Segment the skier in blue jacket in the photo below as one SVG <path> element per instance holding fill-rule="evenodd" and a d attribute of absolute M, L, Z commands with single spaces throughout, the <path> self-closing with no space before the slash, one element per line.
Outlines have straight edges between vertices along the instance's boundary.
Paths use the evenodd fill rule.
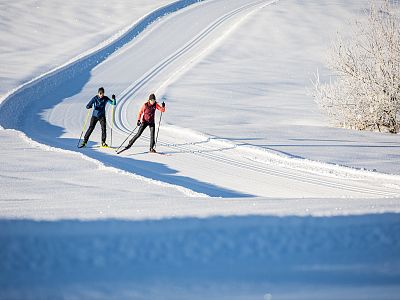
<path fill-rule="evenodd" d="M 91 134 L 96 126 L 97 122 L 100 122 L 101 126 L 102 134 L 102 147 L 109 147 L 106 143 L 106 121 L 105 108 L 107 103 L 114 105 L 116 105 L 115 95 L 112 95 L 112 100 L 108 97 L 104 95 L 104 88 L 100 87 L 98 90 L 98 94 L 92 98 L 86 106 L 87 109 L 94 107 L 93 113 L 91 118 L 90 125 L 85 135 L 82 143 L 79 148 L 85 147 L 88 141 Z"/>

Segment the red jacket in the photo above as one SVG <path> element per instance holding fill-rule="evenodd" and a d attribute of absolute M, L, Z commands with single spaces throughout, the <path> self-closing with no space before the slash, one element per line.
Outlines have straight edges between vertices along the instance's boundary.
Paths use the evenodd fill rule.
<path fill-rule="evenodd" d="M 141 108 L 138 115 L 138 120 L 142 120 L 140 121 L 145 122 L 146 122 L 151 124 L 156 122 L 154 120 L 155 118 L 155 113 L 156 109 L 157 109 L 162 112 L 165 112 L 165 107 L 160 106 L 157 102 L 153 105 L 150 104 L 150 101 L 148 101 L 144 103 Z M 143 120 L 142 118 L 143 115 Z"/>

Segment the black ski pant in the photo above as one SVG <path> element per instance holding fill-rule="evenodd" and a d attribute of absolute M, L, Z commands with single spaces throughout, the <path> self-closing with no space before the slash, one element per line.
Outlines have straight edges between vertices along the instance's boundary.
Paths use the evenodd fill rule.
<path fill-rule="evenodd" d="M 103 144 L 106 140 L 106 118 L 105 116 L 99 117 L 92 116 L 91 118 L 89 127 L 84 137 L 84 141 L 86 144 L 98 121 L 99 122 L 100 122 L 102 134 L 102 142 Z"/>
<path fill-rule="evenodd" d="M 143 122 L 139 128 L 138 132 L 136 134 L 129 142 L 126 148 L 130 148 L 136 140 L 140 137 L 147 126 L 149 126 L 151 135 L 150 142 L 150 149 L 154 149 L 153 148 L 155 144 L 155 125 L 156 124 L 152 123 Z"/>

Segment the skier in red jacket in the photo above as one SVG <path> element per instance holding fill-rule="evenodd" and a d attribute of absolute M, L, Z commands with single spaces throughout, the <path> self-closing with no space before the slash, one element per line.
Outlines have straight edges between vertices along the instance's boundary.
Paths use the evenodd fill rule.
<path fill-rule="evenodd" d="M 165 104 L 163 101 L 161 107 L 156 101 L 156 96 L 153 94 L 151 94 L 148 101 L 143 104 L 140 110 L 138 115 L 137 126 L 139 126 L 139 129 L 135 136 L 131 139 L 127 145 L 124 150 L 129 149 L 134 143 L 141 135 L 147 126 L 149 126 L 151 134 L 150 147 L 150 152 L 154 153 L 157 151 L 154 149 L 155 143 L 155 113 L 157 108 L 160 112 L 165 112 Z"/>

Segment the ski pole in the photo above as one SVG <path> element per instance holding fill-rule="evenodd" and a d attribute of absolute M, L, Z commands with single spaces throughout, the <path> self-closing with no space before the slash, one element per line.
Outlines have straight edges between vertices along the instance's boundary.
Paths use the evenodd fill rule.
<path fill-rule="evenodd" d="M 118 151 L 128 139 L 133 133 L 137 128 L 139 126 L 136 126 L 129 134 L 126 138 L 121 144 L 115 151 L 115 152 L 119 152 Z"/>
<path fill-rule="evenodd" d="M 82 130 L 77 146 L 78 148 L 83 134 L 86 128 L 87 121 L 88 121 L 91 109 L 89 109 L 87 113 L 86 117 Z"/>
<path fill-rule="evenodd" d="M 112 96 L 113 100 L 112 115 L 112 121 L 111 132 L 111 136 L 110 147 L 112 147 L 112 136 L 113 130 L 115 119 L 115 101 L 116 103 L 115 95 L 112 95 L 113 97 Z"/>
<path fill-rule="evenodd" d="M 161 121 L 163 112 L 161 112 L 157 131 L 156 139 L 154 147 L 155 148 L 157 144 L 159 132 Z"/>

